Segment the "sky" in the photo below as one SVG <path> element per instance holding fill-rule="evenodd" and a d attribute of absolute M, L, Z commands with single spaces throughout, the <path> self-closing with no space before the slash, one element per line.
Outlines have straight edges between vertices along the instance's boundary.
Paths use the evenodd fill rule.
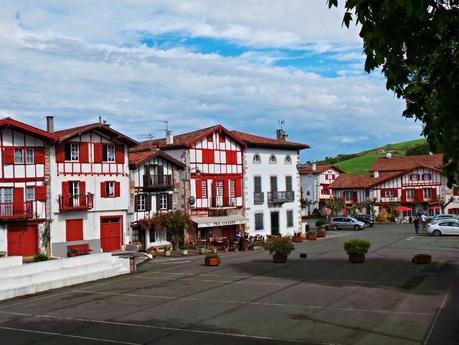
<path fill-rule="evenodd" d="M 341 26 L 343 9 L 328 9 L 325 0 L 180 0 L 57 1 L 45 0 L 15 1 L 3 0 L 0 16 L 0 116 L 9 116 L 44 129 L 46 115 L 55 115 L 55 128 L 60 129 L 96 122 L 100 115 L 116 129 L 138 140 L 163 137 L 166 123 L 177 134 L 213 125 L 219 123 L 228 128 L 273 137 L 281 119 L 290 140 L 309 144 L 312 148 L 302 152 L 302 161 L 316 160 L 342 153 L 351 153 L 385 144 L 420 138 L 421 126 L 412 120 L 402 118 L 403 102 L 385 89 L 385 80 L 379 71 L 368 74 L 363 71 L 364 57 L 357 27 L 346 28 Z"/>

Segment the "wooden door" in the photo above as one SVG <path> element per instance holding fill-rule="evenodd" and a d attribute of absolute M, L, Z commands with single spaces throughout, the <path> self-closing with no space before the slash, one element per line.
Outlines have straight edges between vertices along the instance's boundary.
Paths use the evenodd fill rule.
<path fill-rule="evenodd" d="M 104 252 L 108 252 L 121 249 L 122 220 L 121 222 L 122 217 L 101 217 L 101 229 L 100 237 L 101 247 Z"/>
<path fill-rule="evenodd" d="M 38 233 L 36 225 L 9 225 L 7 233 L 8 251 L 8 256 L 35 256 L 38 252 Z"/>

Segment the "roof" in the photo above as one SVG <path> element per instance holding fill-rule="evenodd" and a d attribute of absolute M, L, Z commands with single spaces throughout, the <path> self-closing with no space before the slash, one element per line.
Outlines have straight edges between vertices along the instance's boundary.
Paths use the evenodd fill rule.
<path fill-rule="evenodd" d="M 384 172 L 380 173 L 378 178 L 373 177 L 371 174 L 344 174 L 340 175 L 330 184 L 330 188 L 335 189 L 366 189 L 390 179 L 400 175 L 400 172 Z"/>
<path fill-rule="evenodd" d="M 443 154 L 435 154 L 433 155 L 420 155 L 399 157 L 385 158 L 377 158 L 370 171 L 399 171 L 410 170 L 421 166 L 434 169 L 441 170 L 443 166 Z"/>
<path fill-rule="evenodd" d="M 194 143 L 212 133 L 216 131 L 224 132 L 227 135 L 244 147 L 246 146 L 245 142 L 222 126 L 223 125 L 218 124 L 213 126 L 198 130 L 181 134 L 175 135 L 173 139 L 173 144 L 166 144 L 166 138 L 155 139 L 142 142 L 141 145 L 155 145 L 163 150 L 166 149 L 187 148 L 191 147 Z"/>
<path fill-rule="evenodd" d="M 300 166 L 298 170 L 301 175 L 312 174 L 319 174 L 329 169 L 334 169 L 341 173 L 345 172 L 336 166 L 337 165 L 330 164 L 326 165 L 317 165 L 315 170 L 312 169 L 314 168 L 310 165 L 306 165 Z"/>
<path fill-rule="evenodd" d="M 96 130 L 103 133 L 128 145 L 129 146 L 133 146 L 138 144 L 138 142 L 123 134 L 115 130 L 108 125 L 103 123 L 94 123 L 71 128 L 57 131 L 53 133 L 58 136 L 60 142 L 62 142 L 83 134 L 93 130 Z"/>
<path fill-rule="evenodd" d="M 275 148 L 294 149 L 299 150 L 309 148 L 310 146 L 306 144 L 289 141 L 259 136 L 239 131 L 233 130 L 232 133 L 242 139 L 246 143 L 248 147 L 271 148 Z"/>
<path fill-rule="evenodd" d="M 147 160 L 157 157 L 161 157 L 161 158 L 170 162 L 181 168 L 185 168 L 185 164 L 177 160 L 156 147 L 153 146 L 149 147 L 144 146 L 140 146 L 131 149 L 129 153 L 129 162 L 130 166 L 137 166 Z"/>
<path fill-rule="evenodd" d="M 0 127 L 12 127 L 30 134 L 36 136 L 40 137 L 48 141 L 57 141 L 59 138 L 54 134 L 38 128 L 31 126 L 19 121 L 13 119 L 9 117 L 4 118 L 0 119 Z"/>

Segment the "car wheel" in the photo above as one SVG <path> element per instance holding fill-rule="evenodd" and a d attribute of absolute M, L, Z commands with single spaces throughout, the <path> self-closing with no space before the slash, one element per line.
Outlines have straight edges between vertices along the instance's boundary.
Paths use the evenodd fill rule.
<path fill-rule="evenodd" d="M 441 235 L 441 232 L 439 230 L 435 230 L 434 232 L 433 230 L 433 236 L 436 236 L 437 237 Z"/>
<path fill-rule="evenodd" d="M 339 229 L 337 225 L 333 225 L 332 229 L 334 230 L 338 230 Z"/>
<path fill-rule="evenodd" d="M 361 228 L 357 225 L 355 225 L 354 228 L 354 230 L 358 230 Z"/>

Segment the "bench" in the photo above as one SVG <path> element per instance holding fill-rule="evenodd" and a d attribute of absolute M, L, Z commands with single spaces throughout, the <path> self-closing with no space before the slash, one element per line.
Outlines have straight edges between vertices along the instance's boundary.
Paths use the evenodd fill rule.
<path fill-rule="evenodd" d="M 80 244 L 76 245 L 71 245 L 67 246 L 67 248 L 68 256 L 83 255 L 85 255 L 90 254 L 90 253 L 92 250 L 89 245 L 90 244 Z M 69 254 L 73 253 L 76 255 L 71 255 Z"/>

